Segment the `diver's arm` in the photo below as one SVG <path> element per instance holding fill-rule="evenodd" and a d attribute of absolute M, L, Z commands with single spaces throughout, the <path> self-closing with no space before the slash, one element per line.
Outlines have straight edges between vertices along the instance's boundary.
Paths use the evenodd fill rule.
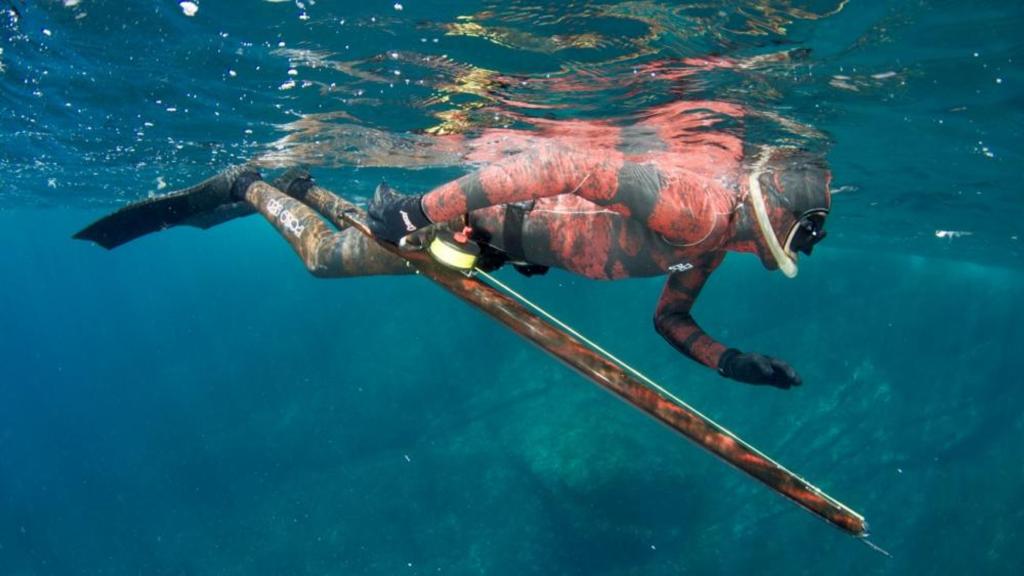
<path fill-rule="evenodd" d="M 712 255 L 707 263 L 684 272 L 674 273 L 670 275 L 660 298 L 654 319 L 655 328 L 673 347 L 695 360 L 718 371 L 720 375 L 730 379 L 751 384 L 768 385 L 784 389 L 799 385 L 803 382 L 794 369 L 782 360 L 756 353 L 746 353 L 733 348 L 728 348 L 705 333 L 696 323 L 690 313 L 692 306 L 711 273 L 722 261 L 724 253 Z"/>
<path fill-rule="evenodd" d="M 680 167 L 652 161 L 640 163 L 628 161 L 621 153 L 610 149 L 579 150 L 551 143 L 539 146 L 534 150 L 510 157 L 436 188 L 422 197 L 420 207 L 427 218 L 434 222 L 445 221 L 471 211 L 492 206 L 566 194 L 575 194 L 589 201 L 642 223 L 672 242 L 693 243 L 705 239 L 718 214 L 731 212 L 735 193 L 709 182 L 707 177 Z"/>
<path fill-rule="evenodd" d="M 620 186 L 619 177 L 623 163 L 622 154 L 612 150 L 579 151 L 552 143 L 539 145 L 530 151 L 506 158 L 438 187 L 422 196 L 396 194 L 382 184 L 368 207 L 369 226 L 377 237 L 395 243 L 408 234 L 433 222 L 443 222 L 481 208 L 566 194 L 575 194 L 629 217 L 634 210 L 628 201 L 620 201 L 620 190 L 631 186 Z M 653 205 L 658 198 L 660 180 L 653 178 L 645 192 L 647 205 Z"/>
<path fill-rule="evenodd" d="M 548 143 L 488 165 L 478 170 L 436 188 L 423 197 L 422 206 L 425 213 L 434 222 L 445 221 L 471 211 L 492 206 L 566 194 L 574 194 L 629 216 L 628 206 L 617 205 L 618 177 L 624 162 L 621 154 L 613 150 L 580 151 L 552 143 Z"/>
<path fill-rule="evenodd" d="M 716 370 L 720 359 L 726 350 L 725 346 L 705 333 L 695 321 L 690 312 L 697 297 L 710 275 L 721 262 L 725 254 L 720 253 L 715 255 L 706 263 L 686 271 L 673 273 L 669 276 L 659 300 L 654 317 L 655 330 L 672 346 L 692 359 Z"/>
<path fill-rule="evenodd" d="M 690 244 L 701 242 L 713 231 L 717 217 L 732 212 L 736 199 L 734 190 L 718 185 L 711 177 L 664 161 L 632 162 L 615 150 L 603 148 L 584 150 L 549 143 L 492 164 L 436 188 L 421 197 L 391 193 L 386 187 L 376 195 L 368 210 L 371 229 L 382 239 L 395 242 L 407 234 L 432 222 L 443 222 L 473 211 L 493 206 L 567 194 L 574 194 L 616 213 L 635 219 L 673 243 Z"/>

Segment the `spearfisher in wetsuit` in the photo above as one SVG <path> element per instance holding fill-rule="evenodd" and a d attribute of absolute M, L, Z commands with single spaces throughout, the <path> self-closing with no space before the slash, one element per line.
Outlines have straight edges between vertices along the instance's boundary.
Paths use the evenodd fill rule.
<path fill-rule="evenodd" d="M 678 152 L 628 154 L 604 147 L 599 150 L 550 144 L 501 160 L 419 196 L 401 195 L 381 184 L 369 208 L 370 227 L 379 238 L 397 244 L 420 229 L 431 226 L 460 230 L 467 224 L 485 253 L 482 267 L 493 269 L 508 261 L 529 276 L 555 266 L 596 280 L 669 275 L 654 315 L 655 329 L 675 348 L 726 377 L 743 382 L 786 388 L 802 383 L 796 372 L 782 360 L 725 347 L 704 332 L 689 313 L 707 279 L 729 251 L 756 253 L 766 267 L 795 276 L 797 253 L 808 253 L 825 235 L 823 226 L 830 207 L 829 174 L 820 159 L 795 149 L 764 149 L 751 164 L 735 141 L 725 140 L 692 155 Z M 290 172 L 270 185 L 253 169 L 241 165 L 188 189 L 134 203 L 97 221 L 74 236 L 112 248 L 146 234 L 182 224 L 206 228 L 257 210 L 289 241 L 310 272 L 321 278 L 411 273 L 404 260 L 352 228 L 333 230 L 320 216 L 332 210 L 332 195 L 314 185 L 306 173 Z"/>
<path fill-rule="evenodd" d="M 370 225 L 377 236 L 395 243 L 418 229 L 465 214 L 478 239 L 504 252 L 512 261 L 562 268 L 597 280 L 670 274 L 653 316 L 656 330 L 676 349 L 727 377 L 742 382 L 788 388 L 802 383 L 794 369 L 779 359 L 729 348 L 708 336 L 689 313 L 702 287 L 728 251 L 757 253 L 765 266 L 795 277 L 797 253 L 810 254 L 815 244 L 825 237 L 824 222 L 830 207 L 829 172 L 819 160 L 806 153 L 789 149 L 765 149 L 751 166 L 713 178 L 664 157 L 638 161 L 620 153 L 588 154 L 557 146 L 548 146 L 496 163 L 419 196 L 400 195 L 381 186 L 369 207 Z"/>
<path fill-rule="evenodd" d="M 767 266 L 795 276 L 796 252 L 809 253 L 824 236 L 823 224 L 829 208 L 828 172 L 799 153 L 772 151 L 760 154 L 750 170 L 721 181 L 722 189 L 673 165 L 616 158 L 592 161 L 553 147 L 523 158 L 513 158 L 419 196 L 402 196 L 380 185 L 367 215 L 355 205 L 319 187 L 302 171 L 290 171 L 270 185 L 249 167 L 235 167 L 192 188 L 135 203 L 97 221 L 74 236 L 111 248 L 158 230 L 181 224 L 206 227 L 258 210 L 288 240 L 311 272 L 324 276 L 397 274 L 415 269 L 584 374 L 603 387 L 846 532 L 864 539 L 868 525 L 862 516 L 803 480 L 625 365 L 532 314 L 518 302 L 485 284 L 447 269 L 420 253 L 403 253 L 386 242 L 415 245 L 432 238 L 430 251 L 442 264 L 454 265 L 432 247 L 453 237 L 451 226 L 500 254 L 493 259 L 536 267 L 542 261 L 598 278 L 671 273 L 654 321 L 660 333 L 680 350 L 738 380 L 789 388 L 800 380 L 786 363 L 757 354 L 745 354 L 712 341 L 693 321 L 688 312 L 703 283 L 728 250 L 757 252 Z M 438 219 L 455 214 L 451 222 L 440 223 L 427 237 L 418 232 Z M 522 202 L 525 195 L 534 205 L 501 204 L 502 200 Z M 467 220 L 483 234 L 465 231 Z M 600 185 L 586 187 L 592 176 Z M 339 229 L 329 229 L 320 215 Z"/>

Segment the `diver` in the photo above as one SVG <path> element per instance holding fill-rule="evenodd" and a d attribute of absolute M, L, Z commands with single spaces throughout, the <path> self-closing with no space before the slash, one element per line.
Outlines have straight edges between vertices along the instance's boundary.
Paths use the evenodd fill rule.
<path fill-rule="evenodd" d="M 668 275 L 654 314 L 654 327 L 665 340 L 683 354 L 733 380 L 785 389 L 802 384 L 797 372 L 783 360 L 726 346 L 705 333 L 689 313 L 704 284 L 728 252 L 756 253 L 765 267 L 795 277 L 798 254 L 808 254 L 825 236 L 824 223 L 830 209 L 829 172 L 821 157 L 795 148 L 764 147 L 748 150 L 738 139 L 713 137 L 712 146 L 694 146 L 689 153 L 676 150 L 632 150 L 625 135 L 613 145 L 594 149 L 552 141 L 509 156 L 417 196 L 400 194 L 381 183 L 368 207 L 368 223 L 377 238 L 412 250 L 423 245 L 425 234 L 441 229 L 465 232 L 482 250 L 481 268 L 492 270 L 508 263 L 527 275 L 542 274 L 552 266 L 596 280 Z M 265 182 L 253 166 L 236 166 L 192 188 L 132 204 L 94 223 L 74 236 L 111 248 L 148 233 L 183 224 L 205 228 L 258 210 L 289 241 L 311 273 L 321 278 L 412 273 L 404 260 L 352 228 L 334 229 L 323 220 L 338 198 L 314 184 L 306 172 L 293 169 L 272 184 Z"/>

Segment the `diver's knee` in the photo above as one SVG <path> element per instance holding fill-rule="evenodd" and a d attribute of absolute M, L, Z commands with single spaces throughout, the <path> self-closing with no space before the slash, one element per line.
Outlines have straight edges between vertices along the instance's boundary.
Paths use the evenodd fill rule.
<path fill-rule="evenodd" d="M 339 270 L 334 270 L 332 267 L 316 261 L 310 260 L 304 260 L 305 267 L 308 273 L 314 277 L 319 279 L 334 278 L 342 275 Z"/>

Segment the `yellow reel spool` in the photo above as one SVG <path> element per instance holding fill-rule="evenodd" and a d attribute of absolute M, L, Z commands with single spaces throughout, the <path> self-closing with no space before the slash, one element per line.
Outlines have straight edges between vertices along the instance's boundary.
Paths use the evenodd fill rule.
<path fill-rule="evenodd" d="M 446 266 L 461 271 L 471 271 L 475 266 L 480 253 L 480 247 L 473 241 L 459 242 L 451 231 L 444 231 L 437 234 L 428 246 L 429 252 L 437 261 Z"/>

